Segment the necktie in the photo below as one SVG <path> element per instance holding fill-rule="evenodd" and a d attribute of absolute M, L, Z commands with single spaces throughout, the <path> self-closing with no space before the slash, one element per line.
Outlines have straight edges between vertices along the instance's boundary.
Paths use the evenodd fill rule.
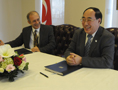
<path fill-rule="evenodd" d="M 91 43 L 91 41 L 92 35 L 88 34 L 87 38 L 88 36 L 88 40 L 85 47 L 85 56 L 88 56 Z"/>
<path fill-rule="evenodd" d="M 34 35 L 34 47 L 38 45 L 38 41 L 37 30 L 35 30 Z"/>

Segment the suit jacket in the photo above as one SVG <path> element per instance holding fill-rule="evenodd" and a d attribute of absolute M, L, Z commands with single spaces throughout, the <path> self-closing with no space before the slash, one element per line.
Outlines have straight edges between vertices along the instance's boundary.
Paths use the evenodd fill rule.
<path fill-rule="evenodd" d="M 82 65 L 86 67 L 101 68 L 113 68 L 114 52 L 114 46 L 115 42 L 114 38 L 115 39 L 114 35 L 110 33 L 110 32 L 106 30 L 103 27 L 99 27 L 99 28 L 96 33 L 91 44 L 89 55 L 89 57 L 84 57 L 84 53 L 86 34 L 84 30 L 85 29 L 76 30 L 73 36 L 73 38 L 69 46 L 69 47 L 65 52 L 65 57 L 69 56 L 70 54 L 70 52 L 72 52 L 77 54 L 81 56 L 82 58 Z"/>
<path fill-rule="evenodd" d="M 38 48 L 39 48 L 41 52 L 50 53 L 51 53 L 55 46 L 55 41 L 54 37 L 53 28 L 52 27 L 47 25 L 42 25 L 41 23 L 40 30 L 40 41 L 39 39 L 40 42 L 38 46 Z M 22 33 L 14 40 L 6 43 L 9 44 L 12 46 L 10 47 L 17 47 L 22 45 L 23 44 L 24 44 L 25 48 L 30 48 L 29 45 L 31 33 L 32 30 L 32 26 L 28 26 L 28 27 L 23 28 Z"/>

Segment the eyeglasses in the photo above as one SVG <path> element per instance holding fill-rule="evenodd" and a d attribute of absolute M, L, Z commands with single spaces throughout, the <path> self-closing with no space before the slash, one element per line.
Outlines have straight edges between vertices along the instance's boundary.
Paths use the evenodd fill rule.
<path fill-rule="evenodd" d="M 88 22 L 89 23 L 97 19 L 87 19 L 83 18 L 79 20 L 81 20 L 81 22 Z"/>

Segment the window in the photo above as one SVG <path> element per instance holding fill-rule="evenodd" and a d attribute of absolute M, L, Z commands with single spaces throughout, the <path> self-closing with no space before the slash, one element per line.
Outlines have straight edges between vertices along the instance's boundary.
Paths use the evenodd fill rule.
<path fill-rule="evenodd" d="M 51 6 L 52 18 L 52 25 L 55 25 L 64 24 L 64 16 L 65 4 L 65 0 L 51 0 L 50 4 L 51 2 Z"/>

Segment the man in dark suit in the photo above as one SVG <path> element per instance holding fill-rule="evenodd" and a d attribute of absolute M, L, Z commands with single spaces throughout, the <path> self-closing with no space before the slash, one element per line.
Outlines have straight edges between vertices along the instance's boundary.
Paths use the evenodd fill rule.
<path fill-rule="evenodd" d="M 73 66 L 76 65 L 80 65 L 80 64 L 85 67 L 96 68 L 113 68 L 114 52 L 114 41 L 115 43 L 114 37 L 113 35 L 102 27 L 100 25 L 102 21 L 102 14 L 98 8 L 90 7 L 83 12 L 82 20 L 81 18 L 83 28 L 79 30 L 76 30 L 73 36 L 73 38 L 68 48 L 65 53 L 65 57 L 68 64 Z M 89 47 L 88 45 L 88 41 L 90 42 Z M 91 37 L 89 40 L 89 36 Z M 90 47 L 89 49 L 87 48 Z"/>
<path fill-rule="evenodd" d="M 28 22 L 31 26 L 30 26 L 23 28 L 22 33 L 14 40 L 6 43 L 11 45 L 11 47 L 17 47 L 22 45 L 23 43 L 26 49 L 27 48 L 28 48 L 32 50 L 32 52 L 36 52 L 39 51 L 47 53 L 51 53 L 55 46 L 55 42 L 54 38 L 53 29 L 51 26 L 45 25 L 40 24 L 40 19 L 39 15 L 36 11 L 32 11 L 27 14 L 27 18 Z M 36 34 L 37 38 L 38 36 L 37 40 L 37 44 L 38 45 L 34 46 L 34 39 L 35 41 L 34 37 L 35 29 L 36 31 L 37 36 Z M 1 40 L 1 45 L 3 45 L 4 44 Z"/>

